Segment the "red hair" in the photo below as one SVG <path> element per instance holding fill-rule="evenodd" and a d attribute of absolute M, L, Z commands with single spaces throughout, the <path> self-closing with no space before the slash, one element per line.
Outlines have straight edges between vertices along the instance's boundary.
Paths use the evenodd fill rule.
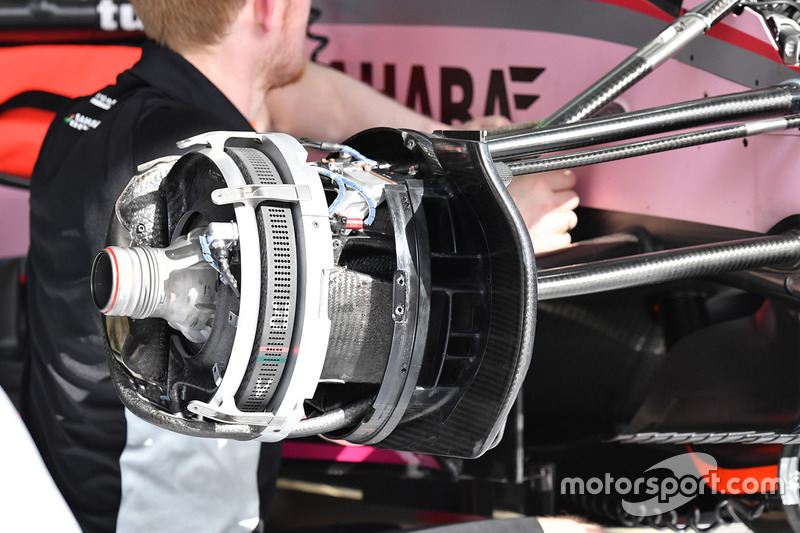
<path fill-rule="evenodd" d="M 142 21 L 146 34 L 156 41 L 175 50 L 179 50 L 198 45 L 216 44 L 220 42 L 244 5 L 247 0 L 131 0 L 137 14 Z"/>

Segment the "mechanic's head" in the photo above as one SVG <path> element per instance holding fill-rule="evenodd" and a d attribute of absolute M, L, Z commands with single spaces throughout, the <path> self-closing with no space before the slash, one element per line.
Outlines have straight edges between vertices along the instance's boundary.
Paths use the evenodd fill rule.
<path fill-rule="evenodd" d="M 263 67 L 269 74 L 271 86 L 282 86 L 298 78 L 301 74 L 305 63 L 303 53 L 304 36 L 310 9 L 310 0 L 131 0 L 149 38 L 182 54 L 222 44 L 229 40 L 247 46 L 253 45 L 252 51 L 264 62 Z"/>
<path fill-rule="evenodd" d="M 227 0 L 223 1 L 205 0 L 131 0 L 137 14 L 141 19 L 148 36 L 163 45 L 178 51 L 194 46 L 219 43 L 229 31 L 233 23 L 248 0 Z"/>

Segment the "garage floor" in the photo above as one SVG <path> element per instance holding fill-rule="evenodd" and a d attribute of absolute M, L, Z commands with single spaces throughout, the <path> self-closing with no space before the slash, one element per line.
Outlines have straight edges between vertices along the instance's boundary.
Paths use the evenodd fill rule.
<path fill-rule="evenodd" d="M 307 484 L 281 479 L 269 517 L 267 532 L 326 533 L 381 533 L 394 530 L 445 524 L 481 518 L 439 512 L 423 511 L 394 506 L 369 504 L 362 501 L 357 491 L 318 484 Z M 585 530 L 577 524 L 564 521 L 546 526 L 546 532 L 577 533 Z M 718 533 L 748 533 L 749 529 L 741 523 L 714 529 Z M 647 531 L 652 532 L 656 529 L 620 528 L 608 528 L 608 533 L 637 533 Z"/>

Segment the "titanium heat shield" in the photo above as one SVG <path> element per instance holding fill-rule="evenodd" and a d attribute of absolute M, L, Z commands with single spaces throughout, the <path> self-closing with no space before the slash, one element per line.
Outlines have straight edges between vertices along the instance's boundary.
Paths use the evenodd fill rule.
<path fill-rule="evenodd" d="M 536 314 L 535 263 L 526 229 L 494 167 L 485 143 L 441 138 L 410 131 L 381 129 L 365 131 L 349 141 L 358 160 L 341 153 L 314 164 L 305 163 L 307 153 L 294 138 L 276 134 L 210 133 L 180 144 L 198 146 L 186 155 L 157 163 L 135 177 L 120 197 L 106 247 L 93 267 L 93 295 L 105 318 L 113 382 L 128 409 L 152 423 L 190 435 L 271 441 L 319 433 L 359 444 L 458 457 L 476 457 L 496 445 L 530 363 Z"/>

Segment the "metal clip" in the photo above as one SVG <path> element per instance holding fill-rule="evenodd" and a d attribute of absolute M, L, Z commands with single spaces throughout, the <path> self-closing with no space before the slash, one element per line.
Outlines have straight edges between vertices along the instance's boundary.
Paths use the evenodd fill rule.
<path fill-rule="evenodd" d="M 259 204 L 265 201 L 275 201 L 293 203 L 311 201 L 311 193 L 308 185 L 296 185 L 282 184 L 280 185 L 247 185 L 218 189 L 212 192 L 212 201 L 218 205 L 225 205 L 239 203 L 255 208 Z"/>

